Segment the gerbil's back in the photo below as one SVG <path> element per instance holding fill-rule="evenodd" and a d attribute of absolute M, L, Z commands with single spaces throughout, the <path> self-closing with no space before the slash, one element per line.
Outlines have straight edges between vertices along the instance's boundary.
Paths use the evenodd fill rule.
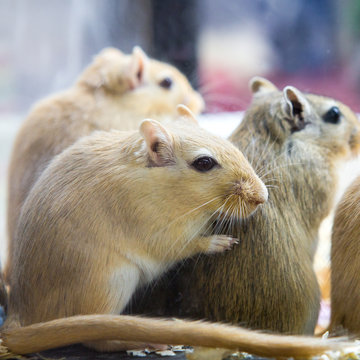
<path fill-rule="evenodd" d="M 19 220 L 14 245 L 12 270 L 10 274 L 11 295 L 9 313 L 18 314 L 23 324 L 82 313 L 83 306 L 92 309 L 87 303 L 91 297 L 90 293 L 102 284 L 96 282 L 98 269 L 114 264 L 122 234 L 117 226 L 115 217 L 119 215 L 115 208 L 113 214 L 110 210 L 111 205 L 105 206 L 104 202 L 114 199 L 118 194 L 110 193 L 115 181 L 121 179 L 121 160 L 124 156 L 119 148 L 123 136 L 110 133 L 100 133 L 90 138 L 84 138 L 56 157 L 42 174 L 31 190 L 23 206 Z M 75 297 L 73 293 L 82 293 L 84 297 L 84 304 Z M 106 186 L 110 194 L 107 198 L 104 190 Z M 112 182 L 112 176 L 119 177 Z"/>
<path fill-rule="evenodd" d="M 36 180 L 53 157 L 65 148 L 75 142 L 77 138 L 87 134 L 94 130 L 94 125 L 86 117 L 88 111 L 92 112 L 92 105 L 91 96 L 84 94 L 80 97 L 78 93 L 71 91 L 67 91 L 43 100 L 35 106 L 23 123 L 16 137 L 10 161 L 8 181 L 8 189 L 9 195 L 7 215 L 8 219 L 9 255 L 11 258 L 12 250 L 12 240 L 15 230 L 15 225 L 20 213 L 20 209 L 28 193 Z"/>

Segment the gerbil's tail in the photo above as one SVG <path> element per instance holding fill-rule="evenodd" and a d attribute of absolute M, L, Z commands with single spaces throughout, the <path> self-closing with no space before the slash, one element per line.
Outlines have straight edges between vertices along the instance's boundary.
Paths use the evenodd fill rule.
<path fill-rule="evenodd" d="M 311 337 L 276 335 L 267 334 L 226 325 L 193 321 L 155 319 L 118 315 L 86 315 L 65 318 L 18 328 L 7 329 L 1 332 L 2 345 L 6 346 L 11 352 L 19 354 L 26 354 L 77 343 L 98 340 L 120 340 L 153 343 L 190 345 L 216 348 L 234 349 L 266 357 L 307 357 L 321 354 L 329 350 L 346 350 L 350 347 L 355 347 L 354 343 L 345 341 L 322 339 Z"/>

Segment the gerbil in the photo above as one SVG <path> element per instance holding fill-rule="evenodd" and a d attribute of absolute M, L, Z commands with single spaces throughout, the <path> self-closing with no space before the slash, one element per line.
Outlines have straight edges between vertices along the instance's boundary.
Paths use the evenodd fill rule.
<path fill-rule="evenodd" d="M 36 104 L 22 125 L 16 137 L 10 161 L 8 183 L 8 204 L 7 213 L 8 221 L 7 228 L 9 244 L 8 259 L 6 266 L 5 277 L 8 277 L 12 261 L 14 232 L 21 207 L 31 187 L 52 158 L 79 138 L 96 130 L 136 130 L 141 120 L 147 117 L 155 117 L 159 120 L 176 115 L 176 105 L 181 103 L 188 106 L 195 114 L 203 109 L 203 101 L 200 95 L 192 89 L 186 78 L 173 66 L 148 58 L 139 47 L 135 47 L 131 55 L 126 55 L 114 48 L 108 48 L 102 51 L 83 72 L 73 86 L 67 90 L 42 100 Z"/>
<path fill-rule="evenodd" d="M 348 188 L 337 206 L 334 219 L 331 243 L 331 317 L 330 330 L 334 332 L 344 329 L 352 333 L 360 335 L 360 265 L 360 176 Z"/>
<path fill-rule="evenodd" d="M 210 134 L 196 125 L 189 111 L 183 106 L 179 106 L 180 120 L 165 127 L 155 120 L 142 121 L 139 132 L 97 132 L 81 139 L 54 158 L 35 183 L 22 207 L 14 242 L 12 269 L 10 276 L 9 312 L 5 327 L 21 326 L 81 314 L 120 314 L 136 288 L 153 280 L 177 261 L 201 252 L 211 253 L 220 252 L 230 247 L 235 239 L 226 235 L 208 235 L 211 222 L 220 217 L 240 218 L 249 216 L 258 206 L 267 200 L 267 190 L 240 151 L 227 141 Z M 90 345 L 98 350 L 119 350 L 130 345 L 113 342 L 95 342 Z"/>
<path fill-rule="evenodd" d="M 266 189 L 242 155 L 233 145 L 209 134 L 193 125 L 189 126 L 183 118 L 182 125 L 174 124 L 164 127 L 158 122 L 149 120 L 142 123 L 140 133 L 100 132 L 83 138 L 57 156 L 42 174 L 30 192 L 23 206 L 16 235 L 13 269 L 11 273 L 9 314 L 1 334 L 2 345 L 14 353 L 29 353 L 80 342 L 85 343 L 99 350 L 115 350 L 151 343 L 170 343 L 235 349 L 266 356 L 306 357 L 322 353 L 327 350 L 340 350 L 355 344 L 318 339 L 280 336 L 259 333 L 220 324 L 152 319 L 108 314 L 116 314 L 121 311 L 138 285 L 149 281 L 176 261 L 197 252 L 216 252 L 228 247 L 232 241 L 232 237 L 220 235 L 207 236 L 209 222 L 217 218 L 247 216 L 268 197 Z M 186 116 L 187 110 L 180 107 L 180 113 Z M 94 313 L 104 315 L 83 315 Z"/>
<path fill-rule="evenodd" d="M 231 141 L 244 152 L 265 183 L 270 185 L 269 201 L 249 219 L 241 221 L 241 225 L 229 232 L 239 237 L 239 244 L 232 251 L 217 258 L 203 257 L 188 261 L 166 276 L 167 282 L 158 281 L 157 290 L 138 297 L 131 306 L 132 312 L 223 321 L 244 325 L 251 328 L 296 334 L 313 334 L 319 311 L 319 290 L 313 267 L 313 258 L 317 243 L 317 236 L 320 223 L 328 215 L 333 203 L 337 182 L 335 169 L 338 163 L 358 151 L 360 141 L 359 124 L 356 116 L 349 108 L 333 99 L 303 93 L 289 85 L 279 92 L 274 85 L 265 79 L 255 78 L 250 84 L 254 94 L 253 101 L 242 122 L 230 137 Z M 156 304 L 149 302 L 150 295 L 159 300 Z"/>

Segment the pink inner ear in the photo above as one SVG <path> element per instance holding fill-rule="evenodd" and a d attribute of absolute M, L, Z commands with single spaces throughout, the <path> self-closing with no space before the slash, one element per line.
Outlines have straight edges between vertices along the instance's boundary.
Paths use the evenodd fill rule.
<path fill-rule="evenodd" d="M 165 166 L 174 163 L 174 159 L 172 138 L 166 129 L 161 124 L 154 120 L 145 120 L 140 126 L 140 130 L 144 139 L 146 143 L 148 153 L 151 159 L 156 166 Z"/>
<path fill-rule="evenodd" d="M 148 150 L 150 156 L 153 157 L 157 155 L 153 153 L 157 152 L 157 146 L 159 142 L 159 133 L 160 129 L 154 124 L 149 122 L 142 124 L 142 131 Z"/>
<path fill-rule="evenodd" d="M 152 126 L 148 126 L 145 131 L 144 134 L 145 140 L 147 144 L 148 152 L 150 157 L 155 164 L 160 166 L 161 164 L 161 160 L 158 153 L 159 141 L 159 131 L 156 127 Z"/>
<path fill-rule="evenodd" d="M 136 75 L 138 82 L 138 84 L 141 84 L 143 82 L 144 66 L 144 62 L 142 58 L 138 58 L 138 69 Z"/>
<path fill-rule="evenodd" d="M 154 144 L 159 142 L 158 137 L 157 130 L 155 127 L 151 127 L 149 126 L 146 131 L 147 131 L 146 136 L 146 141 L 148 145 L 149 149 L 151 149 L 152 152 L 153 150 Z"/>
<path fill-rule="evenodd" d="M 143 83 L 144 79 L 144 75 L 145 65 L 146 60 L 145 56 L 142 52 L 138 51 L 134 51 L 132 55 L 131 60 L 129 71 L 129 80 L 131 89 L 133 89 L 139 86 Z"/>

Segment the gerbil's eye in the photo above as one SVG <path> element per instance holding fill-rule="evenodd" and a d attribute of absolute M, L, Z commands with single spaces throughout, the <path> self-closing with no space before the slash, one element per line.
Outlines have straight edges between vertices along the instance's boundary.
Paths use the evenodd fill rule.
<path fill-rule="evenodd" d="M 163 87 L 165 89 L 170 89 L 172 86 L 172 79 L 168 77 L 165 77 L 164 79 L 160 81 L 159 86 Z"/>
<path fill-rule="evenodd" d="M 341 113 L 338 107 L 336 106 L 334 106 L 327 111 L 323 117 L 324 121 L 328 123 L 337 124 L 339 123 L 341 115 Z"/>
<path fill-rule="evenodd" d="M 207 156 L 205 156 L 197 159 L 191 164 L 195 169 L 201 172 L 206 172 L 212 169 L 212 168 L 218 164 L 215 159 L 212 158 Z"/>

